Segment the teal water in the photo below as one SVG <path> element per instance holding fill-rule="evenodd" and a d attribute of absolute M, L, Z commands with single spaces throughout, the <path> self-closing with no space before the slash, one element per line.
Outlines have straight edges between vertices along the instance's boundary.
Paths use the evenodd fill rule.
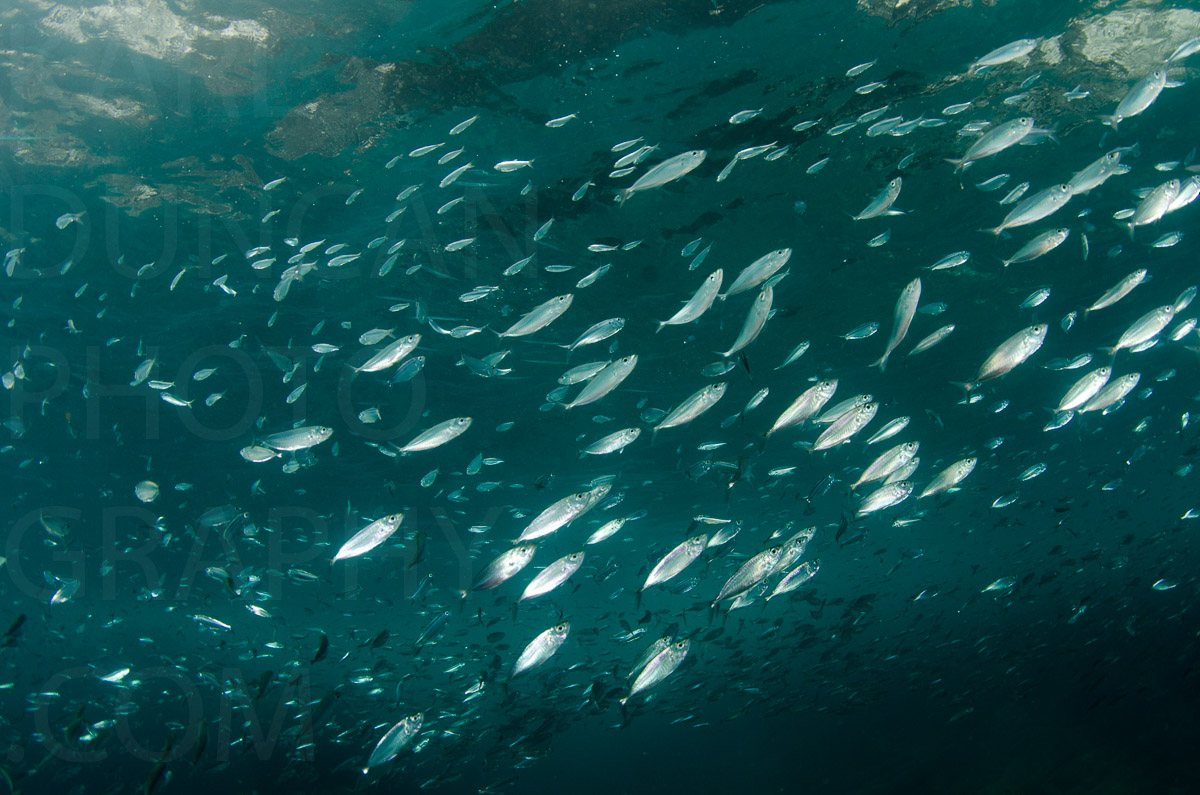
<path fill-rule="evenodd" d="M 1196 640 L 1192 625 L 1196 332 L 1189 329 L 1195 204 L 1129 231 L 1121 214 L 1168 180 L 1195 181 L 1196 55 L 1170 62 L 1162 95 L 1113 129 L 1100 120 L 1200 27 L 1200 14 L 1183 5 L 881 2 L 476 2 L 194 6 L 144 0 L 87 7 L 17 3 L 0 20 L 5 70 L 0 105 L 3 252 L 5 545 L 0 558 L 0 792 L 269 791 L 640 792 L 654 789 L 961 793 L 1191 792 Z M 725 360 L 760 288 L 719 299 L 695 322 L 658 329 L 718 267 L 726 290 L 751 261 L 783 247 L 793 253 L 772 284 L 772 314 L 758 338 Z M 791 401 L 819 380 L 837 378 L 833 404 L 870 393 L 878 413 L 848 444 L 813 452 L 821 427 L 809 423 L 763 437 Z M 478 574 L 547 507 L 603 483 L 611 488 L 596 506 L 538 542 L 532 562 L 495 590 L 471 590 Z M 1024 181 L 1030 197 L 1117 148 L 1124 170 L 1040 221 L 988 235 L 1019 202 L 997 203 Z M 814 537 L 796 561 L 817 573 L 796 591 L 771 597 L 782 569 L 731 607 L 711 602 L 742 563 L 810 526 Z M 851 486 L 888 447 L 919 441 L 912 493 L 893 506 L 856 517 L 876 483 Z M 1063 393 L 1085 373 L 1111 363 L 1114 378 L 1140 372 L 1138 385 L 1109 409 L 1053 419 Z M 637 368 L 603 399 L 566 410 L 558 378 L 572 366 L 634 355 Z M 658 684 L 631 696 L 633 663 L 663 635 L 690 642 L 686 660 Z M 961 390 L 1002 341 L 1044 322 L 1045 343 L 1007 374 Z M 1027 114 L 1044 130 L 957 173 L 953 165 L 984 131 Z M 671 580 L 636 593 L 657 561 L 689 536 L 729 534 Z M 885 351 L 900 290 L 920 277 L 920 307 L 884 373 L 870 365 Z M 689 149 L 707 152 L 695 171 L 616 201 L 649 168 Z M 583 566 L 552 593 L 513 606 L 538 570 L 582 548 Z M 1177 309 L 1150 348 L 1107 352 L 1137 320 L 1163 304 Z M 508 681 L 525 645 L 563 620 L 569 637 L 541 667 Z M 371 520 L 403 512 L 397 532 L 359 558 L 330 561 Z M 528 311 L 564 293 L 574 297 L 563 315 L 529 336 L 497 337 Z M 664 414 L 717 381 L 725 395 L 692 422 L 652 432 Z M 419 712 L 422 726 L 393 759 L 362 770 L 389 727 Z M 303 424 L 333 430 L 310 450 L 271 452 L 263 438 Z M 396 448 L 451 417 L 472 418 L 463 435 L 404 456 Z M 422 337 L 404 364 L 356 373 L 376 350 L 413 333 Z M 1067 227 L 1065 243 L 1029 263 L 1002 264 L 1038 232 Z M 958 490 L 920 497 L 939 471 L 968 456 L 979 462 Z M 1040 40 L 1026 56 L 968 75 L 984 54 L 1022 37 Z M 581 456 L 582 448 L 624 427 L 642 431 L 621 454 Z M 1150 277 L 1114 305 L 1084 313 L 1112 285 L 1141 267 Z M 897 176 L 899 214 L 852 220 Z M 626 321 L 616 335 L 569 352 L 562 347 L 607 317 Z M 944 342 L 909 359 L 914 344 L 947 323 L 956 328 Z M 901 415 L 912 421 L 888 441 L 865 440 Z M 650 146 L 628 175 L 612 176 L 616 160 Z M 910 129 L 867 135 L 874 123 L 900 116 Z M 607 521 L 628 519 L 609 539 L 584 544 Z M 957 250 L 972 256 L 957 268 L 929 269 Z"/>

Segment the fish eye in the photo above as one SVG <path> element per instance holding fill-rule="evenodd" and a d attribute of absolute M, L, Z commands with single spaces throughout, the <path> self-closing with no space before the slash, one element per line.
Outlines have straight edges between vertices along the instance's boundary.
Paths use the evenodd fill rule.
<path fill-rule="evenodd" d="M 684 640 L 680 640 L 674 644 L 676 648 L 681 650 L 686 648 L 687 642 Z"/>

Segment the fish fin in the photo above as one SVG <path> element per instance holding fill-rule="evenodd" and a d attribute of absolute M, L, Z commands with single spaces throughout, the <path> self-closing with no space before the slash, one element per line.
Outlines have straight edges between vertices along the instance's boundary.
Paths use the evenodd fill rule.
<path fill-rule="evenodd" d="M 1180 81 L 1173 81 L 1169 80 L 1164 83 L 1164 88 L 1175 88 L 1184 86 L 1187 83 Z"/>
<path fill-rule="evenodd" d="M 640 610 L 642 602 L 643 588 L 638 588 L 635 592 L 635 609 Z"/>

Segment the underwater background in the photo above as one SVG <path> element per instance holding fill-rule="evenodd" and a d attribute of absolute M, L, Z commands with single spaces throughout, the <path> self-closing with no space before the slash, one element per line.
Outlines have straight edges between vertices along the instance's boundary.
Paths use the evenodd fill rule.
<path fill-rule="evenodd" d="M 1153 210 L 1158 185 L 1185 196 L 1198 175 L 1200 12 L 1183 3 L 929 0 L 563 0 L 297 3 L 13 0 L 0 10 L 0 204 L 2 340 L 0 626 L 0 792 L 558 792 L 1129 793 L 1197 792 L 1196 552 L 1197 377 L 1195 205 Z M 1096 187 L 1028 223 L 1008 213 L 1114 150 L 1121 161 Z M 1066 390 L 1099 366 L 1139 380 L 1110 405 L 1061 409 Z M 823 450 L 821 413 L 861 394 L 876 413 L 861 432 Z M 527 561 L 492 588 L 487 567 L 549 510 L 558 518 Z M 885 480 L 858 480 L 890 447 L 918 441 L 919 465 L 892 462 L 899 484 L 880 508 L 867 502 Z M 592 402 L 566 372 L 635 355 L 636 367 Z M 837 391 L 808 421 L 772 432 L 777 417 L 817 382 L 837 379 Z M 1021 116 L 1035 131 L 964 167 L 954 165 L 983 135 Z M 1015 334 L 1045 323 L 1044 341 L 994 378 L 982 364 Z M 584 560 L 545 594 L 517 602 L 537 571 L 582 550 Z M 664 325 L 718 268 L 726 291 L 696 318 Z M 700 533 L 703 550 L 671 579 L 646 586 L 655 564 Z M 788 249 L 782 265 L 735 294 L 734 280 L 766 254 Z M 400 524 L 361 553 L 347 542 L 378 519 L 402 513 Z M 527 672 L 516 661 L 564 622 L 570 632 Z M 742 568 L 778 546 L 797 556 L 737 583 Z M 978 462 L 961 482 L 922 496 L 940 472 L 967 458 Z M 1060 245 L 1006 265 L 1032 237 L 1068 229 Z M 622 428 L 639 430 L 621 451 L 582 452 Z M 414 334 L 405 354 L 375 370 L 371 356 Z M 637 181 L 684 152 L 704 152 L 656 181 Z M 898 296 L 918 278 L 921 298 L 902 324 Z M 1108 306 L 1099 299 L 1140 268 L 1148 274 Z M 950 324 L 945 340 L 913 355 L 913 345 Z M 412 441 L 456 418 L 471 418 L 423 444 Z M 657 653 L 662 638 L 682 645 L 682 660 Z M 688 399 L 723 383 L 715 404 Z M 1156 307 L 1170 321 L 1140 334 Z M 886 371 L 873 365 L 896 339 Z"/>

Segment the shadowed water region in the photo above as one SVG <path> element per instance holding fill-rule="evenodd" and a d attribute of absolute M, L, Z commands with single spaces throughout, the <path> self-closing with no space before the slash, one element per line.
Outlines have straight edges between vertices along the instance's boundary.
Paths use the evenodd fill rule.
<path fill-rule="evenodd" d="M 0 554 L 0 793 L 509 792 L 1182 793 L 1195 792 L 1196 590 L 1197 333 L 1195 252 L 1200 13 L 1183 3 L 749 0 L 292 3 L 16 0 L 0 12 L 0 194 L 3 544 Z"/>

